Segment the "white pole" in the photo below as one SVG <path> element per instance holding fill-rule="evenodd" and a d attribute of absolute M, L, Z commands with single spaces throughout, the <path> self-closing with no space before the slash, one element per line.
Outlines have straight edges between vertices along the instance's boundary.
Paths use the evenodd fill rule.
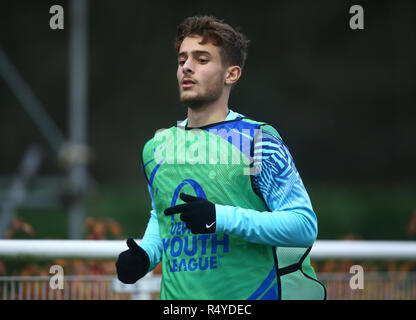
<path fill-rule="evenodd" d="M 330 258 L 339 259 L 397 259 L 416 260 L 416 241 L 370 241 L 348 240 L 338 240 L 336 241 L 322 240 L 315 242 L 310 254 L 312 259 L 326 259 Z"/>
<path fill-rule="evenodd" d="M 0 257 L 19 258 L 73 258 L 96 259 L 116 259 L 121 252 L 128 249 L 125 240 L 0 240 Z M 416 260 L 416 241 L 365 241 L 333 240 L 319 240 L 315 242 L 310 254 L 312 259 L 316 260 L 331 259 L 361 259 L 365 260 L 374 259 L 379 259 L 384 260 L 388 259 L 411 260 Z M 139 242 L 140 238 L 135 241 Z"/>
<path fill-rule="evenodd" d="M 72 0 L 70 3 L 71 13 L 70 11 L 71 18 L 69 50 L 70 67 L 69 118 L 70 150 L 74 151 L 76 147 L 85 147 L 87 142 L 86 140 L 87 132 L 87 93 L 88 89 L 87 82 L 87 30 L 88 18 L 87 1 L 83 0 Z M 73 198 L 69 206 L 69 237 L 72 239 L 82 239 L 84 235 L 84 228 L 85 212 L 84 197 L 88 184 L 88 177 L 86 167 L 85 159 L 73 159 L 70 164 L 69 179 Z"/>

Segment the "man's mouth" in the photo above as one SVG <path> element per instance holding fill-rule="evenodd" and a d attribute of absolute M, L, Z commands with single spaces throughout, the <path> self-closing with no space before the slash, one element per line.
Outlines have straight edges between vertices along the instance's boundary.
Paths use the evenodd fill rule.
<path fill-rule="evenodd" d="M 194 81 L 191 79 L 183 79 L 182 82 L 182 88 L 190 88 L 194 86 L 195 85 L 195 81 Z"/>

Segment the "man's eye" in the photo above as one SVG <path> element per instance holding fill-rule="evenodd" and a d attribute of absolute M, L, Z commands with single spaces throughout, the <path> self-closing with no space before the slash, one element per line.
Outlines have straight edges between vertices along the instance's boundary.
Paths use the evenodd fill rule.
<path fill-rule="evenodd" d="M 207 61 L 209 60 L 200 58 L 199 61 L 200 63 L 204 63 L 209 62 Z"/>

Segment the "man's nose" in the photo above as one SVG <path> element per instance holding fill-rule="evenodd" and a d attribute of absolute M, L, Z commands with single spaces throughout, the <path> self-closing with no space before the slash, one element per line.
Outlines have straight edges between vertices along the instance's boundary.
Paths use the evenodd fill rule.
<path fill-rule="evenodd" d="M 193 73 L 193 68 L 194 70 L 193 65 L 191 59 L 187 59 L 184 64 L 183 67 L 183 72 L 186 73 Z"/>

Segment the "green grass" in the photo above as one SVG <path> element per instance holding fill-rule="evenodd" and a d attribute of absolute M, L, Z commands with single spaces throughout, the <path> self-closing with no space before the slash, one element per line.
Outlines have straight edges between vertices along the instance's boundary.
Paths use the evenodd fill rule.
<path fill-rule="evenodd" d="M 95 193 L 90 196 L 88 203 L 88 209 L 90 216 L 103 219 L 106 218 L 112 219 L 121 225 L 123 234 L 127 237 L 140 237 L 144 234 L 150 214 L 151 208 L 151 201 L 148 191 L 143 187 L 131 185 L 121 185 L 117 186 L 104 186 L 98 189 Z"/>
<path fill-rule="evenodd" d="M 416 208 L 416 188 L 408 186 L 358 185 L 343 185 L 316 183 L 311 183 L 306 185 L 309 194 L 318 219 L 319 234 L 317 239 L 338 239 L 351 235 L 368 240 L 403 240 L 416 239 L 416 235 L 409 237 L 405 232 L 412 213 Z M 90 194 L 86 202 L 87 208 L 87 215 L 100 219 L 111 219 L 121 225 L 123 237 L 142 237 L 144 233 L 149 217 L 151 206 L 149 195 L 145 187 L 138 184 L 113 184 L 100 186 L 96 191 Z M 31 225 L 36 233 L 36 238 L 51 238 L 63 239 L 67 238 L 67 213 L 64 209 L 44 210 L 35 209 L 31 210 L 26 209 L 18 211 L 18 216 Z M 29 238 L 24 234 L 16 234 L 13 238 Z"/>
<path fill-rule="evenodd" d="M 89 194 L 86 200 L 86 216 L 101 220 L 111 219 L 120 225 L 122 229 L 122 235 L 126 237 L 142 237 L 146 228 L 150 214 L 151 204 L 147 190 L 139 186 L 118 184 L 120 185 L 107 185 L 101 186 Z M 59 208 L 55 209 L 22 209 L 18 211 L 18 217 L 32 226 L 36 233 L 36 238 L 49 239 L 64 239 L 68 238 L 68 211 L 64 208 Z M 23 232 L 17 232 L 12 238 L 32 238 Z"/>
<path fill-rule="evenodd" d="M 62 209 L 22 209 L 18 211 L 17 216 L 30 225 L 31 225 L 35 233 L 34 237 L 22 231 L 15 232 L 13 235 L 13 238 L 18 239 L 28 239 L 32 238 L 47 239 L 62 239 L 67 238 L 67 213 Z"/>
<path fill-rule="evenodd" d="M 416 188 L 407 186 L 356 185 L 358 186 L 315 184 L 308 187 L 308 191 L 313 205 L 314 210 L 318 218 L 319 233 L 318 238 L 321 239 L 340 239 L 339 238 L 353 235 L 368 240 L 408 240 L 412 237 L 406 236 L 406 228 L 410 220 L 412 212 L 416 210 Z M 416 236 L 412 236 L 414 240 Z"/>

